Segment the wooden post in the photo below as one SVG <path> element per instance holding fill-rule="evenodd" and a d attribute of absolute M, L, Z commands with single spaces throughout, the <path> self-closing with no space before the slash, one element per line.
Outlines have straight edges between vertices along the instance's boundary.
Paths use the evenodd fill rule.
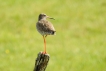
<path fill-rule="evenodd" d="M 46 68 L 49 61 L 49 57 L 50 59 L 49 54 L 43 54 L 41 51 L 40 53 L 39 51 L 38 56 L 35 60 L 35 66 L 33 71 L 45 71 Z"/>

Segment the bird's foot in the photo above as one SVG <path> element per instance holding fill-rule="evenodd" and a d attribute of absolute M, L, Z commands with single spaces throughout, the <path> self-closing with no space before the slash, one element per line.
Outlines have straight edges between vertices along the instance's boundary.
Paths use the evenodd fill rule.
<path fill-rule="evenodd" d="M 48 54 L 46 52 L 42 52 L 42 54 Z"/>

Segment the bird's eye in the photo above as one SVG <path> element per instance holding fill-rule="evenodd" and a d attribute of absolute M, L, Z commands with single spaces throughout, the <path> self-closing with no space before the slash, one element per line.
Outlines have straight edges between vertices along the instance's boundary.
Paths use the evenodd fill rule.
<path fill-rule="evenodd" d="M 46 16 L 45 13 L 44 16 Z"/>

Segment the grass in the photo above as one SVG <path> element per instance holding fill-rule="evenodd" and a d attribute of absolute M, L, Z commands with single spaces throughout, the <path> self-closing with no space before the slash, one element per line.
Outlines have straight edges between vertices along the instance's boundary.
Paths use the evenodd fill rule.
<path fill-rule="evenodd" d="M 46 70 L 47 71 L 98 71 L 106 71 L 106 26 L 106 1 L 104 0 L 63 0 L 59 1 L 55 0 L 44 0 L 46 1 L 38 0 L 0 0 L 0 71 L 32 71 L 34 66 L 35 59 L 39 51 L 43 51 L 43 41 L 42 37 L 37 31 L 35 27 L 35 24 L 37 21 L 39 13 L 45 13 L 50 16 L 55 18 L 57 20 L 50 20 L 53 24 L 56 30 L 57 31 L 56 36 L 48 36 L 46 40 L 47 42 L 47 51 L 50 55 L 50 59 L 49 64 Z"/>

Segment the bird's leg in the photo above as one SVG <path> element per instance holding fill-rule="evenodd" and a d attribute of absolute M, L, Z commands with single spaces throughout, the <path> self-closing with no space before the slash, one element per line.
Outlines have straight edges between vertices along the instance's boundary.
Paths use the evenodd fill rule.
<path fill-rule="evenodd" d="M 45 36 L 43 34 L 44 44 L 44 52 L 42 53 L 46 54 L 46 43 Z"/>

